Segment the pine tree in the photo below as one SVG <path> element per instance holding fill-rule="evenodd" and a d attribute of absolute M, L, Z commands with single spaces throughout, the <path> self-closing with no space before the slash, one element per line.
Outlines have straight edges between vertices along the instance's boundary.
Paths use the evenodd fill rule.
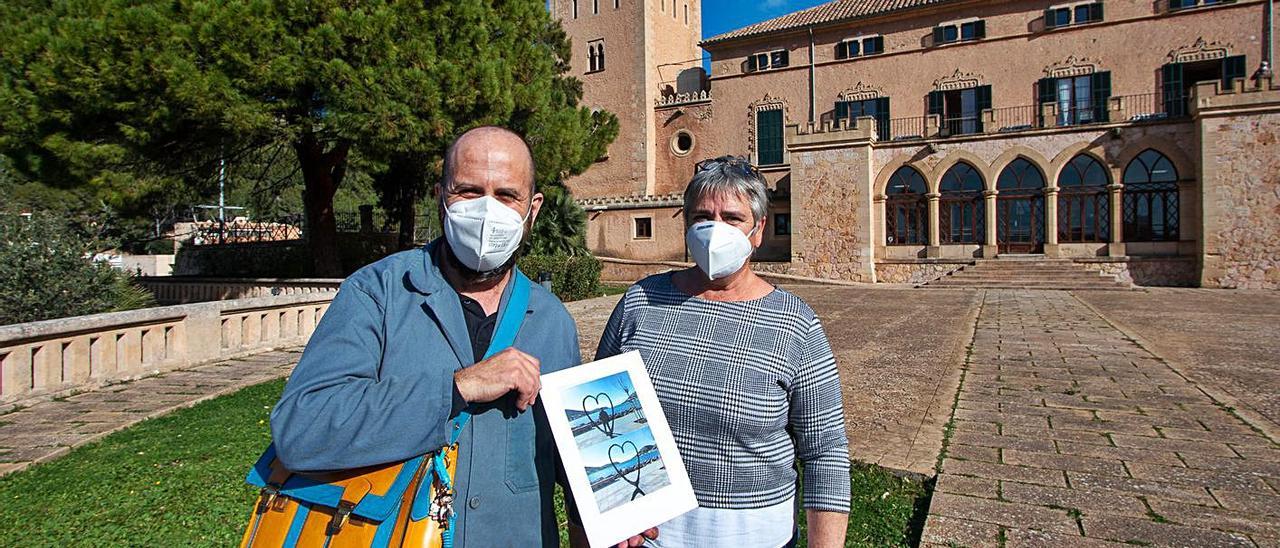
<path fill-rule="evenodd" d="M 569 41 L 538 0 L 441 1 L 379 0 L 66 0 L 52 3 L 15 0 L 0 5 L 0 106 L 0 152 L 12 158 L 14 169 L 41 181 L 64 186 L 89 185 L 123 197 L 208 180 L 222 157 L 232 162 L 274 143 L 289 143 L 303 178 L 307 234 L 317 276 L 340 275 L 333 199 L 356 152 L 385 169 L 398 163 L 414 167 L 410 177 L 383 178 L 378 187 L 398 200 L 420 200 L 448 142 L 467 128 L 485 124 L 508 125 L 527 134 L 545 181 L 587 169 L 616 135 L 616 118 L 577 107 L 581 84 L 567 76 Z"/>

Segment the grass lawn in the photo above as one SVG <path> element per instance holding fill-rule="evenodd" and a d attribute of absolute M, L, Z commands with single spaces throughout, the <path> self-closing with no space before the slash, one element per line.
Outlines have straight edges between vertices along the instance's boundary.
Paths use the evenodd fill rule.
<path fill-rule="evenodd" d="M 242 482 L 248 468 L 270 441 L 266 419 L 283 386 L 282 380 L 259 385 L 141 424 L 75 450 L 60 459 L 0 478 L 0 546 L 231 546 L 239 543 L 256 491 Z M 909 546 L 919 533 L 912 516 L 919 516 L 927 490 L 917 482 L 899 479 L 875 467 L 855 466 L 852 475 L 853 499 L 848 546 Z"/>

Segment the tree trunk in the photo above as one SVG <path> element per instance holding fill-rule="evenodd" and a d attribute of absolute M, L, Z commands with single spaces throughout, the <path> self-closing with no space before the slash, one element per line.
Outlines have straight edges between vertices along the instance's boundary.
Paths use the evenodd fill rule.
<path fill-rule="evenodd" d="M 336 144 L 329 150 L 325 151 L 325 144 L 316 139 L 314 133 L 305 132 L 295 145 L 305 183 L 304 198 L 307 243 L 313 263 L 314 275 L 318 277 L 339 278 L 345 276 L 338 251 L 336 219 L 332 200 L 345 173 L 349 144 L 344 142 Z"/>
<path fill-rule="evenodd" d="M 417 201 L 424 195 L 426 176 L 426 160 L 419 155 L 407 155 L 401 154 L 395 156 L 391 161 L 386 175 L 394 190 L 395 199 L 393 207 L 399 226 L 398 245 L 401 250 L 415 248 L 416 208 Z"/>

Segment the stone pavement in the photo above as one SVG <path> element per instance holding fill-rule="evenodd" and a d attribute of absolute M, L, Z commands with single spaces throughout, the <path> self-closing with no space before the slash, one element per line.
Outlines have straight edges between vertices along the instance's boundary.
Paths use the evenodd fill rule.
<path fill-rule="evenodd" d="M 1067 292 L 989 291 L 984 296 L 955 409 L 954 422 L 921 542 L 927 546 L 1123 546 L 1127 545 L 1276 547 L 1280 539 L 1280 447 Z"/>
<path fill-rule="evenodd" d="M 166 373 L 71 396 L 38 403 L 0 416 L 0 476 L 62 456 L 70 450 L 142 421 L 225 394 L 286 375 L 300 356 L 300 349 L 285 349 Z"/>
<path fill-rule="evenodd" d="M 839 365 L 851 456 L 857 460 L 897 470 L 931 475 L 942 446 L 943 431 L 951 410 L 966 346 L 971 336 L 980 293 L 973 292 L 841 287 L 791 284 L 785 287 L 807 301 L 822 319 Z M 591 361 L 602 330 L 620 296 L 614 296 L 566 304 L 579 326 L 584 359 Z"/>

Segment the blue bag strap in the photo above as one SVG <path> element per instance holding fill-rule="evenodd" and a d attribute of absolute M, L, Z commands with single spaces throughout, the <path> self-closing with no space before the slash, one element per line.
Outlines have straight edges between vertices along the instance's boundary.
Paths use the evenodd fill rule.
<path fill-rule="evenodd" d="M 502 351 L 513 345 L 517 334 L 526 315 L 529 299 L 531 282 L 523 273 L 516 269 L 513 276 L 513 287 L 505 308 L 502 312 L 487 350 L 482 360 Z M 454 420 L 454 427 L 451 434 L 450 445 L 456 443 L 462 431 L 472 415 L 464 409 Z"/>

